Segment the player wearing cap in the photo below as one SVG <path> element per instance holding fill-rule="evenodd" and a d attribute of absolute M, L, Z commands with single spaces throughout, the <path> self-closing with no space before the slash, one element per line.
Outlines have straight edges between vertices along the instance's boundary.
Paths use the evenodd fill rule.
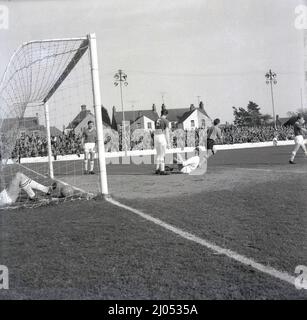
<path fill-rule="evenodd" d="M 305 156 L 307 156 L 307 152 L 306 147 L 304 143 L 304 140 L 303 133 L 306 133 L 307 131 L 303 126 L 305 122 L 304 118 L 302 114 L 298 114 L 297 120 L 294 125 L 294 131 L 295 139 L 294 137 L 295 146 L 293 151 L 292 152 L 289 162 L 291 164 L 295 164 L 294 159 L 299 148 L 301 147 L 305 154 Z"/>
<path fill-rule="evenodd" d="M 169 146 L 169 122 L 167 119 L 168 112 L 166 109 L 162 109 L 160 118 L 156 120 L 155 125 L 154 141 L 154 145 L 156 150 L 156 169 L 155 174 L 165 175 L 169 174 L 169 173 L 165 171 L 165 157 L 167 146 L 168 144 Z"/>
<path fill-rule="evenodd" d="M 90 120 L 89 122 L 88 120 L 88 127 L 84 129 L 84 130 L 82 134 L 82 143 L 84 150 L 84 173 L 94 174 L 94 167 L 95 149 L 97 138 L 97 134 L 96 130 L 94 126 L 94 122 Z M 90 163 L 90 169 L 88 173 L 88 170 L 88 160 Z"/>

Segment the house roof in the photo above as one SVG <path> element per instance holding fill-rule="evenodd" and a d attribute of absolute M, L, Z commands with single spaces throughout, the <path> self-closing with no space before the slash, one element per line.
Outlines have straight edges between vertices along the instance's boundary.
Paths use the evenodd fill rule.
<path fill-rule="evenodd" d="M 156 121 L 159 117 L 157 112 L 152 110 L 137 110 L 135 111 L 125 111 L 124 113 L 125 117 L 125 121 L 129 121 L 131 123 L 135 122 L 138 119 L 143 116 L 144 116 L 152 120 L 152 121 Z M 120 124 L 123 120 L 123 116 L 122 112 L 117 112 L 116 110 L 113 114 L 113 118 L 114 117 L 117 124 Z"/>
<path fill-rule="evenodd" d="M 177 108 L 173 109 L 167 109 L 168 113 L 167 118 L 170 122 L 179 122 L 181 118 L 182 118 L 184 114 L 186 114 L 190 112 L 190 108 Z"/>
<path fill-rule="evenodd" d="M 277 120 L 279 123 L 283 125 L 284 124 L 289 120 L 289 117 L 279 117 Z"/>
<path fill-rule="evenodd" d="M 176 109 L 168 109 L 168 114 L 167 119 L 171 122 L 176 122 L 181 123 L 185 121 L 195 110 L 199 110 L 202 113 L 207 117 L 209 118 L 209 117 L 205 110 L 198 108 L 196 108 L 192 110 L 190 110 L 190 108 L 180 108 Z"/>
<path fill-rule="evenodd" d="M 68 129 L 73 129 L 77 127 L 81 121 L 85 119 L 89 114 L 91 114 L 90 110 L 81 110 L 77 116 L 73 119 L 74 120 L 70 122 L 67 128 Z"/>
<path fill-rule="evenodd" d="M 57 128 L 58 127 L 51 126 L 50 129 L 50 134 L 53 136 L 57 136 L 62 135 L 62 131 Z"/>

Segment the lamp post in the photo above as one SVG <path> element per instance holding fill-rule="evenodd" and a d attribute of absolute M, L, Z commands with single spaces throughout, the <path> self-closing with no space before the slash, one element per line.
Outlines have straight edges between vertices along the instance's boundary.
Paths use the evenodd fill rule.
<path fill-rule="evenodd" d="M 120 87 L 121 104 L 122 110 L 122 117 L 123 115 L 122 122 L 122 135 L 124 150 L 127 151 L 126 148 L 125 126 L 125 121 L 124 106 L 123 102 L 122 85 L 127 86 L 128 84 L 127 80 L 127 76 L 120 68 L 117 73 L 114 76 L 114 85 L 117 86 L 119 85 Z"/>
<path fill-rule="evenodd" d="M 267 85 L 270 85 L 271 91 L 271 95 L 272 103 L 273 115 L 274 127 L 276 130 L 276 119 L 275 112 L 274 99 L 273 88 L 273 84 L 276 85 L 277 83 L 276 77 L 277 77 L 276 73 L 274 71 L 273 73 L 271 69 L 267 72 L 265 76 Z"/>

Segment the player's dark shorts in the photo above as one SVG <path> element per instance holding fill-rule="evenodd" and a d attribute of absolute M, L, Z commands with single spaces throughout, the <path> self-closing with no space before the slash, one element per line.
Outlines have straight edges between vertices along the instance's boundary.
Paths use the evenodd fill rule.
<path fill-rule="evenodd" d="M 207 150 L 212 150 L 213 152 L 213 149 L 215 142 L 213 139 L 207 139 Z"/>

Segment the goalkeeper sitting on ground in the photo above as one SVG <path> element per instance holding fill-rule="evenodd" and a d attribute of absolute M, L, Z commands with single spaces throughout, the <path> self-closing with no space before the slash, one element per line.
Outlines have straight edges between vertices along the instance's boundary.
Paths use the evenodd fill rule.
<path fill-rule="evenodd" d="M 203 147 L 196 147 L 194 151 L 195 152 L 194 156 L 193 156 L 186 160 L 184 160 L 180 154 L 177 155 L 177 159 L 176 157 L 173 162 L 177 164 L 177 169 L 175 166 L 174 168 L 170 167 L 166 167 L 166 171 L 171 171 L 169 172 L 179 174 L 200 175 L 206 173 L 207 169 L 207 162 L 206 151 L 201 148 Z"/>
<path fill-rule="evenodd" d="M 11 181 L 8 187 L 6 189 L 3 185 L 3 181 L 0 175 L 1 183 L 0 202 L 0 206 L 9 205 L 15 203 L 19 195 L 21 190 L 23 190 L 28 194 L 29 200 L 33 201 L 37 200 L 36 194 L 33 189 L 38 190 L 47 195 L 51 195 L 52 192 L 57 186 L 56 182 L 53 183 L 52 186 L 48 187 L 40 184 L 31 179 L 22 173 L 21 172 L 17 172 Z"/>

